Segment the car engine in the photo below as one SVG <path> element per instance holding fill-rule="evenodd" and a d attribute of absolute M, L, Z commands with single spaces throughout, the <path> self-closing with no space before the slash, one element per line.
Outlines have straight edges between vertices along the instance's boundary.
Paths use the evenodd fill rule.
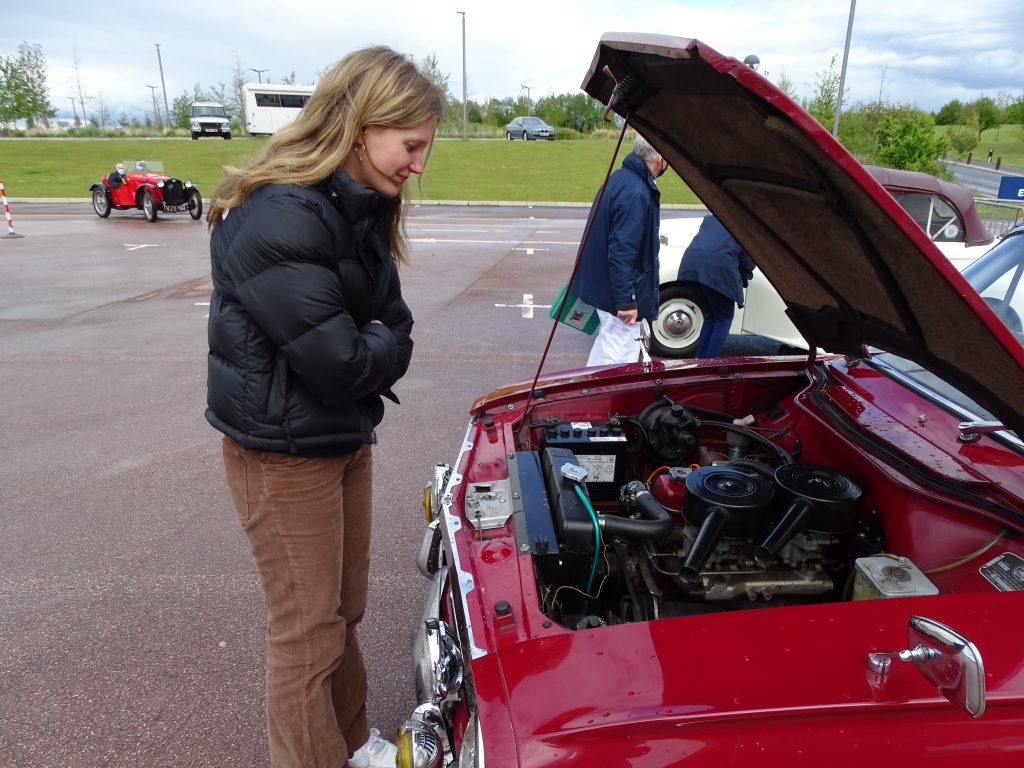
<path fill-rule="evenodd" d="M 544 614 L 566 627 L 577 629 L 633 621 L 769 606 L 850 599 L 856 557 L 879 553 L 884 540 L 877 519 L 863 506 L 863 493 L 855 481 L 837 468 L 797 460 L 802 442 L 785 426 L 755 427 L 751 418 L 741 419 L 676 402 L 662 395 L 637 416 L 611 416 L 604 422 L 564 422 L 552 417 L 532 426 L 541 433 L 534 450 L 515 453 L 511 495 L 523 501 L 516 535 L 532 553 Z"/>

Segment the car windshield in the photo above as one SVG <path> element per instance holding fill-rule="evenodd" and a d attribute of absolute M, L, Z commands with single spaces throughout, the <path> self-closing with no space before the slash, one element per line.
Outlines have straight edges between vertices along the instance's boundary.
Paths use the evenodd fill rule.
<path fill-rule="evenodd" d="M 131 160 L 126 160 L 122 161 L 127 172 L 164 173 L 164 164 L 160 161 L 144 160 L 135 159 Z"/>
<path fill-rule="evenodd" d="M 227 118 L 226 110 L 223 106 L 217 105 L 194 105 L 192 108 L 192 117 L 204 117 L 208 116 L 215 117 Z"/>
<path fill-rule="evenodd" d="M 1024 231 L 1017 235 L 1004 238 L 981 258 L 963 271 L 963 275 L 1020 343 L 1024 344 L 1024 327 L 1021 319 L 1024 314 Z M 873 355 L 872 360 L 891 373 L 895 373 L 925 391 L 938 396 L 961 411 L 964 417 L 986 420 L 997 420 L 992 414 L 946 381 L 916 363 L 889 353 Z"/>
<path fill-rule="evenodd" d="M 536 117 L 525 117 L 522 121 L 524 125 L 531 126 L 544 126 L 545 124 L 542 120 Z"/>

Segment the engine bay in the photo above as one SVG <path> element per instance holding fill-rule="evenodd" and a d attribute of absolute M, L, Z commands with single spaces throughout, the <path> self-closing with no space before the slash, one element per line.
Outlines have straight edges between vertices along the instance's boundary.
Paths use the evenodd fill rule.
<path fill-rule="evenodd" d="M 517 436 L 515 453 L 509 453 L 509 496 L 520 500 L 514 526 L 519 549 L 531 555 L 542 613 L 561 626 L 576 630 L 628 622 L 729 611 L 950 591 L 959 574 L 944 566 L 933 581 L 924 569 L 935 563 L 970 559 L 976 548 L 965 544 L 933 546 L 915 544 L 906 527 L 931 516 L 962 518 L 979 539 L 1008 535 L 990 520 L 978 520 L 965 503 L 913 487 L 913 483 L 882 474 L 859 446 L 830 430 L 798 400 L 810 391 L 804 378 L 802 393 L 791 393 L 745 415 L 706 405 L 710 399 L 660 391 L 647 396 L 644 407 L 568 419 L 549 414 L 533 421 Z M 760 392 L 781 394 L 769 385 Z M 902 515 L 912 505 L 913 516 Z"/>

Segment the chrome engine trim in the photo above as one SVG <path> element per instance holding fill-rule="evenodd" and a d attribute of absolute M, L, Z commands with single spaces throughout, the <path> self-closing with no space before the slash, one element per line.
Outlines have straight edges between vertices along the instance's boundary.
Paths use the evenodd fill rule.
<path fill-rule="evenodd" d="M 462 527 L 461 518 L 452 511 L 454 491 L 463 480 L 463 475 L 456 470 L 461 467 L 467 455 L 474 448 L 470 438 L 474 425 L 470 423 L 467 428 L 466 436 L 441 497 L 442 541 L 447 559 L 457 580 L 458 598 L 457 606 L 462 611 L 461 622 L 469 647 L 463 650 L 464 655 L 468 651 L 469 657 L 474 659 L 486 656 L 489 652 L 476 642 L 471 624 L 465 618 L 469 616 L 468 597 L 476 588 L 472 575 L 464 568 L 454 541 L 454 536 Z"/>

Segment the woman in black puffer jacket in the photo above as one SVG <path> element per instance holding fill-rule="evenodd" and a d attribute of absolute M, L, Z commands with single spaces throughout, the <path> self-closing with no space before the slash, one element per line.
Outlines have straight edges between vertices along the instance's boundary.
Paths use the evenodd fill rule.
<path fill-rule="evenodd" d="M 395 748 L 369 729 L 366 715 L 367 681 L 355 629 L 365 610 L 368 580 L 374 429 L 384 415 L 383 396 L 398 402 L 391 391 L 410 363 L 412 316 L 402 296 L 397 266 L 406 259 L 401 191 L 408 176 L 421 173 L 438 119 L 445 109 L 444 95 L 403 56 L 385 47 L 351 53 L 323 77 L 299 118 L 271 138 L 254 164 L 243 170 L 229 168 L 209 207 L 213 293 L 210 306 L 207 420 L 222 433 L 227 483 L 259 571 L 267 608 L 267 716 L 272 766 L 394 765 Z"/>

